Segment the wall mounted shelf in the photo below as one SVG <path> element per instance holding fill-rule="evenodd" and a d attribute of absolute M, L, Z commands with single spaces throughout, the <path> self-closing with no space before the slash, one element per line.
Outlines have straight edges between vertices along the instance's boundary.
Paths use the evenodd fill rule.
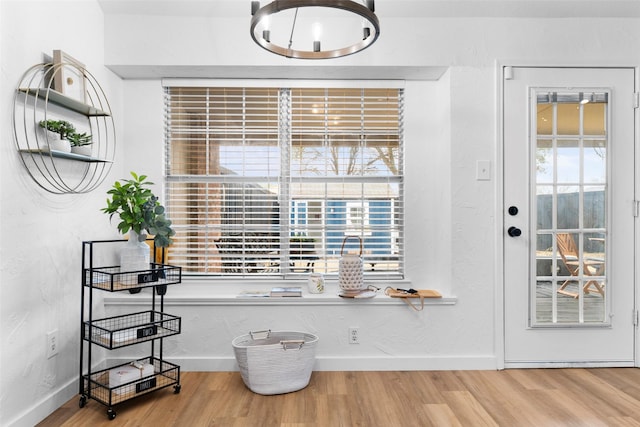
<path fill-rule="evenodd" d="M 14 99 L 13 121 L 14 139 L 21 160 L 32 179 L 43 189 L 54 194 L 85 193 L 94 190 L 103 182 L 110 170 L 115 157 L 115 127 L 109 104 L 104 91 L 92 74 L 76 62 L 64 62 L 62 63 L 45 63 L 34 65 L 24 73 L 15 92 Z M 91 155 L 82 155 L 53 149 L 46 134 L 39 124 L 42 120 L 64 120 L 73 124 L 79 132 L 92 135 Z M 74 93 L 62 93 L 58 86 L 62 75 L 75 77 L 77 84 Z"/>
<path fill-rule="evenodd" d="M 32 154 L 47 156 L 64 159 L 79 161 L 83 162 L 112 163 L 112 161 L 74 153 L 70 153 L 56 150 L 36 149 L 19 149 L 20 153 L 28 155 L 34 155 Z"/>
<path fill-rule="evenodd" d="M 55 104 L 67 109 L 84 115 L 88 117 L 95 116 L 110 116 L 110 113 L 86 104 L 64 95 L 63 94 L 52 89 L 48 90 L 44 90 L 36 88 L 18 88 L 19 91 L 34 96 L 38 97 L 46 102 Z"/>

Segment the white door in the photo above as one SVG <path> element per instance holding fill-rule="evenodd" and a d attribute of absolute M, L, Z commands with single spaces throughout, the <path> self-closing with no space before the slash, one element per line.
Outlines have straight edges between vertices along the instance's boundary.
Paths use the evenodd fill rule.
<path fill-rule="evenodd" d="M 636 204 L 634 200 L 634 69 L 528 68 L 514 67 L 505 70 L 504 93 L 504 281 L 505 367 L 565 366 L 633 366 L 635 321 L 634 286 L 634 229 Z"/>

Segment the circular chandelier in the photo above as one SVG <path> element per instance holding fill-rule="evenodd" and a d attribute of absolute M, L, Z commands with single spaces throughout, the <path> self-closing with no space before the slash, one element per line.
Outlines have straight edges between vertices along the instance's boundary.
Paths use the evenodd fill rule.
<path fill-rule="evenodd" d="M 261 47 L 273 53 L 290 58 L 307 59 L 328 59 L 346 56 L 362 51 L 374 43 L 380 35 L 380 27 L 378 19 L 374 12 L 374 0 L 367 0 L 360 2 L 349 0 L 275 0 L 260 8 L 260 1 L 252 1 L 251 6 L 252 18 L 250 28 L 251 37 Z"/>

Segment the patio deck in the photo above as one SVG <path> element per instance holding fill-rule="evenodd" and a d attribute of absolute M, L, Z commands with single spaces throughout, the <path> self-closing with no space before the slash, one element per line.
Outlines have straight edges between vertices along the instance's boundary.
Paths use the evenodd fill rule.
<path fill-rule="evenodd" d="M 537 323 L 552 323 L 552 299 L 554 290 L 550 281 L 538 281 L 536 289 Z M 600 323 L 606 320 L 605 304 L 606 298 L 598 294 L 583 294 L 583 323 Z M 580 302 L 579 298 L 575 298 L 557 293 L 557 323 L 579 323 L 579 306 Z M 568 284 L 567 290 L 574 292 L 578 292 L 578 282 Z"/>

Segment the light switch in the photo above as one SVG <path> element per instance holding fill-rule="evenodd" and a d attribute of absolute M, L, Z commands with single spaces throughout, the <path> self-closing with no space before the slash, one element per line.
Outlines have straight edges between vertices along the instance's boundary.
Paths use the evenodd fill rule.
<path fill-rule="evenodd" d="M 490 180 L 491 178 L 491 162 L 487 160 L 478 160 L 477 162 L 476 179 L 479 180 Z"/>

